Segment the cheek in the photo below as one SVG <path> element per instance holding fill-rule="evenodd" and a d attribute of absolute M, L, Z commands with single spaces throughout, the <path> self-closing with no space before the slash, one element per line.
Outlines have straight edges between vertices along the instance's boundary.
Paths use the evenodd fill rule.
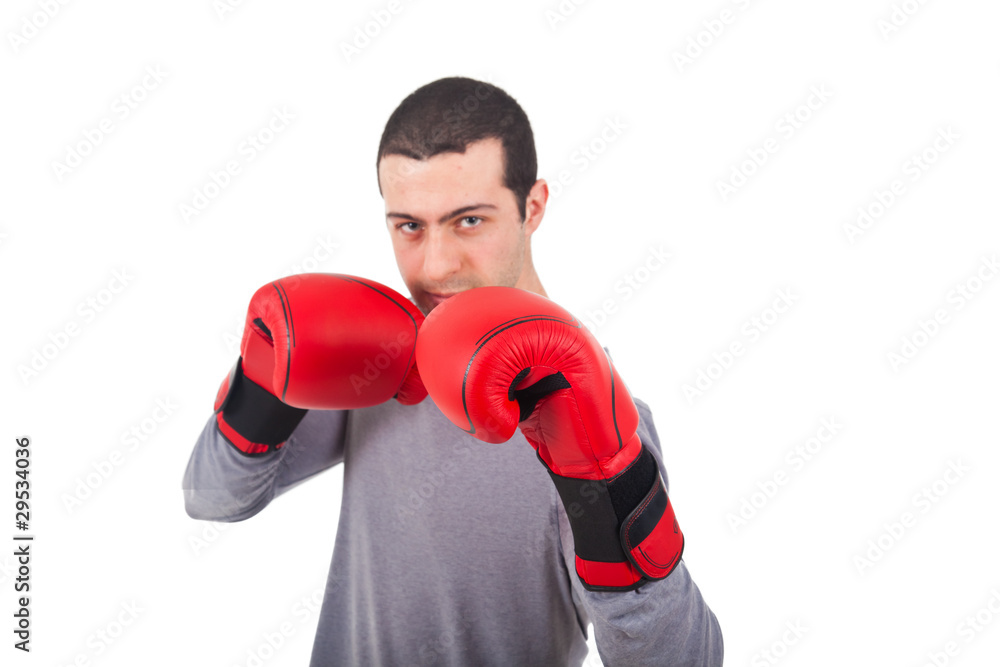
<path fill-rule="evenodd" d="M 393 242 L 393 249 L 396 261 L 401 273 L 405 280 L 409 280 L 414 274 L 416 270 L 420 265 L 419 257 L 414 248 L 408 246 L 404 243 L 399 243 Z"/>
<path fill-rule="evenodd" d="M 492 235 L 490 239 L 479 248 L 477 268 L 481 274 L 489 279 L 487 284 L 493 284 L 512 285 L 520 272 L 523 256 L 523 246 L 520 230 L 503 229 Z"/>

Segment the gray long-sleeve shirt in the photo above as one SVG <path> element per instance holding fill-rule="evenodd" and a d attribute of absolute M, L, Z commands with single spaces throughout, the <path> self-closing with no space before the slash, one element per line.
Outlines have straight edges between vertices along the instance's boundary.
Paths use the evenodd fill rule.
<path fill-rule="evenodd" d="M 596 644 L 605 665 L 721 666 L 724 646 L 719 625 L 682 561 L 666 579 L 648 583 L 635 592 L 595 592 L 584 590 L 575 573 L 573 539 L 568 519 L 550 477 L 519 430 L 507 444 L 486 444 L 454 427 L 429 398 L 414 407 L 392 401 L 369 409 L 308 412 L 282 449 L 261 457 L 247 457 L 226 441 L 210 418 L 191 455 L 183 482 L 187 512 L 195 519 L 238 522 L 260 512 L 273 498 L 335 464 L 344 463 L 344 492 L 334 551 L 310 665 L 581 665 L 586 655 L 586 626 L 594 623 Z M 641 440 L 650 447 L 665 478 L 660 446 L 648 406 L 638 400 Z"/>

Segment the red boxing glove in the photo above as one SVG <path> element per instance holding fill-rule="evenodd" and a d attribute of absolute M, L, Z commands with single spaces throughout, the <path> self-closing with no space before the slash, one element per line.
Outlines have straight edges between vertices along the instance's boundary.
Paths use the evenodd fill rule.
<path fill-rule="evenodd" d="M 631 590 L 650 580 L 666 578 L 681 559 L 684 542 L 654 457 L 637 436 L 638 412 L 627 390 L 600 344 L 571 314 L 544 297 L 515 288 L 485 287 L 461 292 L 434 308 L 422 326 L 415 353 L 424 383 L 433 400 L 452 422 L 481 440 L 494 443 L 507 441 L 518 426 L 550 473 L 569 517 L 575 542 L 577 572 L 586 589 L 605 591 Z"/>
<path fill-rule="evenodd" d="M 424 315 L 408 300 L 393 290 L 376 282 L 348 275 L 311 273 L 282 278 L 259 288 L 250 301 L 241 346 L 241 357 L 218 391 L 215 405 L 217 424 L 227 439 L 245 454 L 263 454 L 281 447 L 309 409 L 348 409 L 373 406 L 395 397 L 403 404 L 417 404 L 427 396 L 415 366 L 414 345 Z"/>

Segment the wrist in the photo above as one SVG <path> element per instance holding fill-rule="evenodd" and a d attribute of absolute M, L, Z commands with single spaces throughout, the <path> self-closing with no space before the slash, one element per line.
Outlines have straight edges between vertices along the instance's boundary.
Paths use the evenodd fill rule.
<path fill-rule="evenodd" d="M 612 478 L 588 479 L 566 477 L 548 470 L 565 508 L 574 537 L 577 573 L 586 589 L 598 591 L 622 591 L 635 589 L 650 580 L 661 579 L 669 575 L 680 560 L 684 543 L 654 457 L 647 448 L 642 447 L 638 457 Z"/>
<path fill-rule="evenodd" d="M 240 452 L 247 455 L 261 455 L 280 449 L 305 415 L 307 410 L 290 406 L 284 403 L 269 391 L 251 380 L 243 373 L 242 356 L 237 361 L 229 375 L 222 385 L 217 396 L 215 410 L 218 427 L 226 439 Z"/>

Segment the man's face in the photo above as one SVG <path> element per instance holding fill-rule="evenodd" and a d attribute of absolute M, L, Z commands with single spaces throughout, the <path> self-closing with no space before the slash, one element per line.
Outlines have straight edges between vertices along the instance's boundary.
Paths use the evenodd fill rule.
<path fill-rule="evenodd" d="M 449 296 L 468 289 L 485 286 L 525 287 L 525 275 L 533 272 L 527 252 L 529 238 L 540 221 L 548 191 L 543 181 L 536 182 L 526 208 L 527 221 L 522 222 L 514 193 L 503 185 L 503 153 L 500 139 L 490 138 L 470 144 L 464 154 L 442 153 L 423 162 L 399 155 L 388 155 L 380 161 L 378 173 L 386 208 L 387 223 L 400 273 L 418 307 L 426 314 Z"/>

